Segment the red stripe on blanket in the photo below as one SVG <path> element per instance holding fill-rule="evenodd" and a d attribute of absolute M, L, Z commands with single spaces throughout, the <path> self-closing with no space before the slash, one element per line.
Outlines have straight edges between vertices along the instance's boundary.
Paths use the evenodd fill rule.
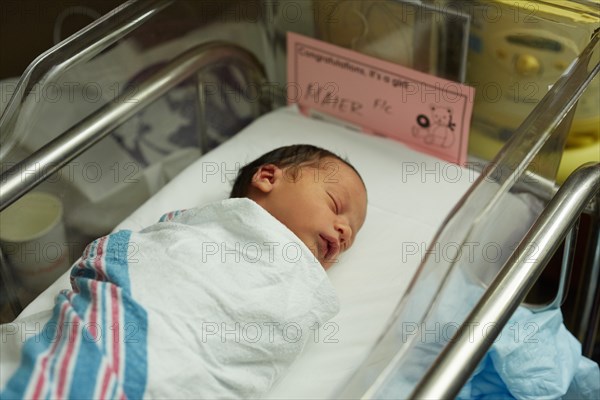
<path fill-rule="evenodd" d="M 101 394 L 100 398 L 103 399 L 107 398 L 107 393 L 112 373 L 111 368 L 105 365 L 104 370 L 104 374 L 101 389 Z"/>
<path fill-rule="evenodd" d="M 58 320 L 57 335 L 53 344 L 49 352 L 44 355 L 41 362 L 41 368 L 37 372 L 38 377 L 36 383 L 34 392 L 31 398 L 34 399 L 40 399 L 44 390 L 47 379 L 46 377 L 47 373 L 49 356 L 55 353 L 58 345 L 62 336 L 62 331 L 61 324 L 64 320 L 64 318 L 68 305 L 65 301 L 61 307 L 60 316 Z"/>
<path fill-rule="evenodd" d="M 93 261 L 95 270 L 98 276 L 98 280 L 108 281 L 104 270 L 103 269 L 104 265 L 103 258 L 104 252 L 104 248 L 107 238 L 106 236 L 99 239 L 98 244 L 96 250 L 96 255 Z"/>
<path fill-rule="evenodd" d="M 120 303 L 119 294 L 115 285 L 111 285 L 112 315 L 113 326 L 116 328 L 114 330 L 115 336 L 113 339 L 113 367 L 116 375 L 119 376 L 120 366 L 120 333 L 121 327 L 119 307 Z"/>
<path fill-rule="evenodd" d="M 97 285 L 98 281 L 93 280 L 90 285 L 91 297 L 91 303 L 92 305 L 90 313 L 90 324 L 88 328 L 92 337 L 94 341 L 98 341 L 98 327 L 97 323 L 98 313 L 97 307 L 100 302 L 100 298 L 97 294 Z"/>
<path fill-rule="evenodd" d="M 74 349 L 77 342 L 79 340 L 78 329 L 80 322 L 79 318 L 75 314 L 71 321 L 70 328 L 70 333 L 68 337 L 68 342 L 67 349 L 63 358 L 60 363 L 59 378 L 57 389 L 57 398 L 63 398 L 68 384 L 67 380 L 69 376 L 69 367 L 72 361 L 73 357 Z M 69 295 L 69 302 L 73 299 L 71 299 Z"/>

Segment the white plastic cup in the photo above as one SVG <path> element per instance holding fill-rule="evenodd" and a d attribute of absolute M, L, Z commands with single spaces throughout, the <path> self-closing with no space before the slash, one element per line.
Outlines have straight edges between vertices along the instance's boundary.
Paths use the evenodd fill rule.
<path fill-rule="evenodd" d="M 3 251 L 17 279 L 22 283 L 23 287 L 31 291 L 39 292 L 43 290 L 56 280 L 69 267 L 69 258 L 64 225 L 62 220 L 63 214 L 63 207 L 60 199 L 51 194 L 42 192 L 32 192 L 25 195 L 0 213 L 0 240 Z"/>

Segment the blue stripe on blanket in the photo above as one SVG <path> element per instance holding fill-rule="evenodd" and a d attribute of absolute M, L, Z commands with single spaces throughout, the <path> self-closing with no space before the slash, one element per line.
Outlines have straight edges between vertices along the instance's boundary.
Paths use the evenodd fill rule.
<path fill-rule="evenodd" d="M 64 291 L 59 294 L 52 316 L 39 334 L 28 339 L 22 349 L 21 364 L 0 395 L 2 399 L 16 398 L 140 398 L 144 394 L 147 377 L 147 313 L 131 296 L 127 257 L 131 231 L 121 231 L 93 241 L 86 249 L 83 255 L 74 265 L 71 272 L 72 291 Z"/>

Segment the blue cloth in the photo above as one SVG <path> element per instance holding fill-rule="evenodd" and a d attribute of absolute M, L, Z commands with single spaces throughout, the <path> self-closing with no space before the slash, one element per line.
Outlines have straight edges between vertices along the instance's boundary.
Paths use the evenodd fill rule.
<path fill-rule="evenodd" d="M 468 382 L 460 392 L 458 399 L 553 399 L 562 398 L 585 399 L 600 399 L 600 370 L 597 364 L 581 355 L 581 345 L 565 328 L 560 310 L 552 310 L 536 313 L 520 307 L 511 318 Z"/>
<path fill-rule="evenodd" d="M 597 364 L 581 355 L 581 346 L 564 326 L 561 311 L 557 309 L 536 313 L 519 306 L 459 394 L 457 399 L 589 399 L 600 400 L 600 370 Z M 437 296 L 436 301 L 425 321 L 419 324 L 406 322 L 397 325 L 397 337 L 403 344 L 412 339 L 391 377 L 375 396 L 384 399 L 407 398 L 443 349 L 452 338 L 459 326 L 482 296 L 484 289 L 461 269 L 456 269 L 449 277 L 444 287 Z"/>

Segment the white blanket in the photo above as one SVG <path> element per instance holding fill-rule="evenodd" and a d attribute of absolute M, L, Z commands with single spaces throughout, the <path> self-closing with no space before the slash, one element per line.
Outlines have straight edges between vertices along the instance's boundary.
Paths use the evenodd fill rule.
<path fill-rule="evenodd" d="M 46 396 L 72 398 L 125 397 L 178 398 L 247 398 L 263 395 L 293 361 L 309 340 L 318 340 L 317 329 L 338 312 L 338 300 L 324 270 L 306 246 L 288 229 L 253 201 L 246 199 L 229 199 L 200 208 L 168 214 L 162 221 L 139 232 L 120 231 L 91 243 L 82 257 L 74 266 L 71 276 L 73 290 L 60 294 L 52 317 L 41 331 L 22 345 L 21 363 L 3 388 L 1 398 Z M 19 343 L 19 321 L 2 327 L 3 346 Z"/>

